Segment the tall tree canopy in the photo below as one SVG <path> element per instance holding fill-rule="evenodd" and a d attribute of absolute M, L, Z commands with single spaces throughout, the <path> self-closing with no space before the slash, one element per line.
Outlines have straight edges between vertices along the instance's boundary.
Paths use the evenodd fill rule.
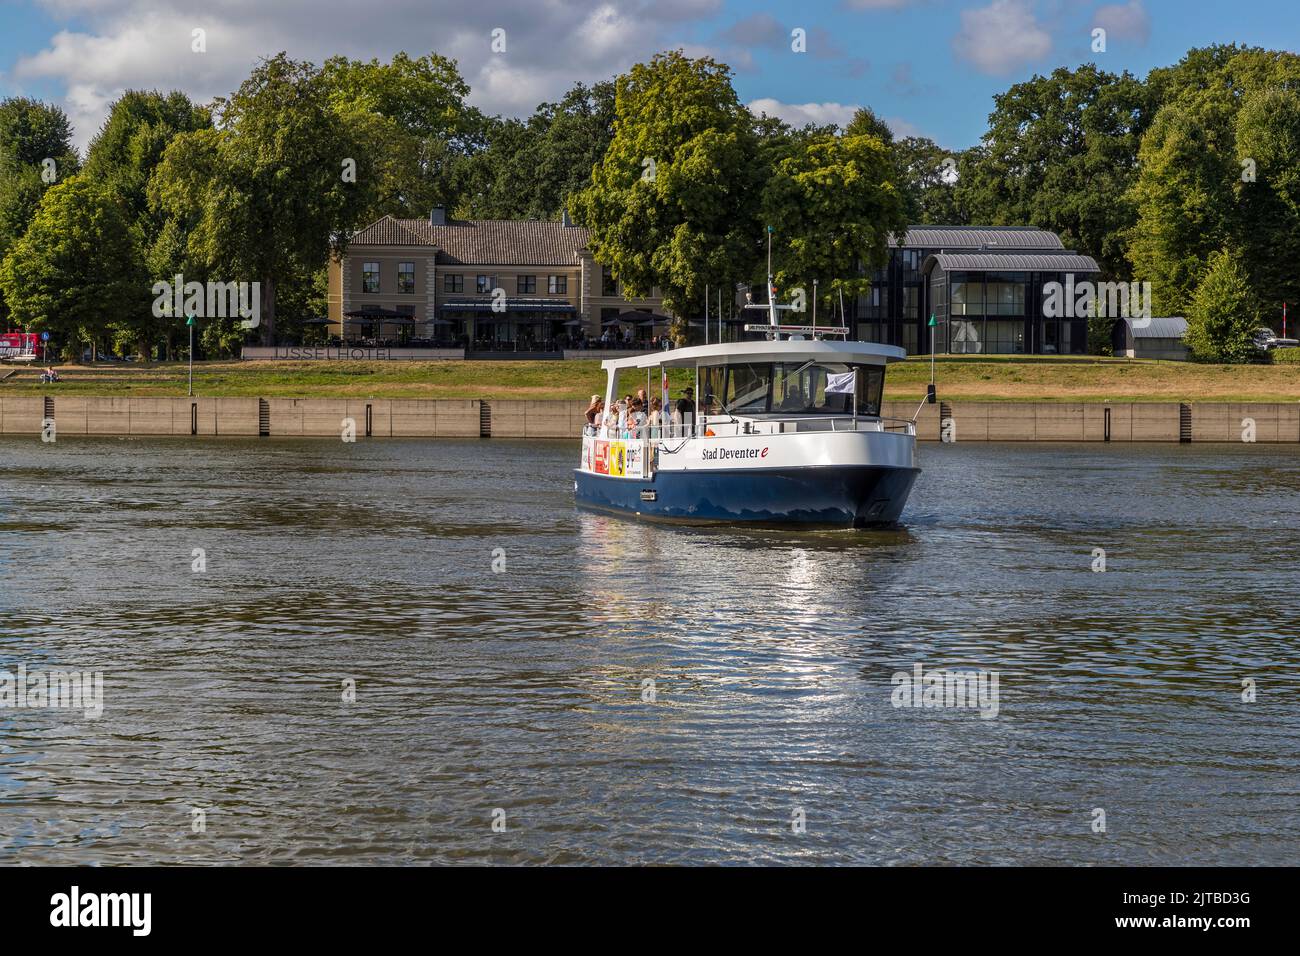
<path fill-rule="evenodd" d="M 1300 222 L 1296 207 L 1296 143 L 1300 133 L 1300 56 L 1232 45 L 1193 50 L 1177 65 L 1152 71 L 1147 84 L 1163 103 L 1141 145 L 1139 171 L 1130 194 L 1138 210 L 1130 255 L 1137 278 L 1151 282 L 1155 309 L 1166 314 L 1182 314 L 1189 310 L 1215 250 L 1228 249 L 1245 275 L 1255 301 L 1273 314 L 1300 294 L 1300 278 L 1293 274 Z"/>
<path fill-rule="evenodd" d="M 51 331 L 54 340 L 70 353 L 74 342 L 97 343 L 102 339 L 114 317 L 134 315 L 148 310 L 149 290 L 132 237 L 130 226 L 116 198 L 105 188 L 80 175 L 48 189 L 31 224 L 0 264 L 0 285 L 16 319 L 30 329 Z"/>
<path fill-rule="evenodd" d="M 373 204 L 374 177 L 365 175 L 370 168 L 370 147 L 331 105 L 330 89 L 319 70 L 281 54 L 261 63 L 230 99 L 219 103 L 217 127 L 178 135 L 167 148 L 152 185 L 154 200 L 165 213 L 180 218 L 197 209 L 198 218 L 187 240 L 188 250 L 221 282 L 260 282 L 261 336 L 269 344 L 275 339 L 275 291 L 278 282 L 311 273 L 325 263 L 332 249 L 340 250 Z M 352 162 L 357 170 L 355 183 L 344 174 Z"/>
<path fill-rule="evenodd" d="M 470 159 L 486 148 L 492 122 L 465 102 L 470 90 L 454 60 L 433 53 L 416 58 L 399 51 L 389 63 L 333 57 L 325 61 L 320 73 L 331 106 L 371 149 L 371 166 L 363 173 L 373 181 L 366 190 L 371 200 L 363 218 L 372 221 L 386 214 L 401 217 L 420 217 L 438 204 L 453 210 L 464 202 L 471 183 Z"/>
<path fill-rule="evenodd" d="M 903 234 L 908 224 L 904 197 L 897 182 L 897 168 L 889 146 L 876 133 L 822 135 L 803 141 L 793 154 L 780 159 L 772 171 L 763 196 L 763 216 L 774 231 L 774 271 L 779 289 L 800 285 L 811 298 L 815 279 L 825 301 L 831 302 L 839 291 L 851 297 L 867 292 L 870 282 L 858 266 L 879 267 L 886 261 L 890 234 Z"/>
<path fill-rule="evenodd" d="M 1150 119 L 1150 97 L 1143 83 L 1127 73 L 1117 76 L 1087 64 L 1072 70 L 1060 68 L 1047 77 L 1037 76 L 996 96 L 981 150 L 960 176 L 961 190 L 976 221 L 991 225 L 1036 225 L 1060 233 L 1065 244 L 1095 257 L 1107 276 L 1126 276 L 1128 269 L 1125 243 L 1136 216 L 1127 194 L 1136 173 L 1138 145 Z"/>
<path fill-rule="evenodd" d="M 1245 271 L 1237 257 L 1226 251 L 1216 251 L 1208 257 L 1206 270 L 1187 311 L 1188 328 L 1185 338 L 1195 357 L 1201 360 L 1219 362 L 1247 362 L 1258 353 L 1252 336 L 1259 323 L 1258 304 L 1250 288 Z"/>
<path fill-rule="evenodd" d="M 593 171 L 591 184 L 573 199 L 574 214 L 591 229 L 591 249 L 598 260 L 609 265 L 630 296 L 647 296 L 657 286 L 667 308 L 679 316 L 700 312 L 707 284 L 716 288 L 752 274 L 762 239 L 758 212 L 764 173 L 756 159 L 757 142 L 752 115 L 740 102 L 731 84 L 729 68 L 709 58 L 692 59 L 679 52 L 659 54 L 647 64 L 639 64 L 616 80 L 614 135 L 602 163 Z"/>
<path fill-rule="evenodd" d="M 612 139 L 615 110 L 615 83 L 602 81 L 589 87 L 579 82 L 557 103 L 542 103 L 527 121 L 503 120 L 492 128 L 489 147 L 475 158 L 473 191 L 466 199 L 466 213 L 476 218 L 558 218 L 569 198 L 590 183 L 593 169 L 602 161 Z"/>
<path fill-rule="evenodd" d="M 24 97 L 15 97 L 0 101 L 0 259 L 21 238 L 32 220 L 47 189 L 52 185 L 76 174 L 79 167 L 78 157 L 71 143 L 71 125 L 65 113 L 57 107 Z M 8 307 L 0 297 L 0 318 L 8 314 Z"/>

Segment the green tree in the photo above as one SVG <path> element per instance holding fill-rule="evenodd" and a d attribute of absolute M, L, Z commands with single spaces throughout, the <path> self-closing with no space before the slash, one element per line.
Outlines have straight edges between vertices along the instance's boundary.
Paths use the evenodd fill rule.
<path fill-rule="evenodd" d="M 415 58 L 399 51 L 388 64 L 375 59 L 365 62 L 335 56 L 325 61 L 320 74 L 331 106 L 352 130 L 356 139 L 370 146 L 370 165 L 362 174 L 373 182 L 366 183 L 370 204 L 361 218 L 370 222 L 386 214 L 402 217 L 421 217 L 437 204 L 453 210 L 464 202 L 472 181 L 471 159 L 484 149 L 491 121 L 464 102 L 470 91 L 455 61 L 434 53 Z"/>
<path fill-rule="evenodd" d="M 163 224 L 149 206 L 147 194 L 148 181 L 161 161 L 164 150 L 177 134 L 211 127 L 211 119 L 207 110 L 196 105 L 182 92 L 128 91 L 113 103 L 106 121 L 89 145 L 84 169 L 87 175 L 109 189 L 118 197 L 132 221 L 139 225 L 145 244 L 151 243 Z"/>
<path fill-rule="evenodd" d="M 1036 225 L 1059 233 L 1066 245 L 1096 258 L 1106 275 L 1121 277 L 1128 274 L 1126 242 L 1136 215 L 1128 193 L 1134 179 L 1139 143 L 1151 117 L 1150 97 L 1143 83 L 1126 72 L 1117 76 L 1087 63 L 1073 70 L 1058 68 L 1048 77 L 1036 76 L 996 96 L 981 150 L 961 173 L 961 190 L 975 220 L 990 225 Z"/>
<path fill-rule="evenodd" d="M 65 178 L 75 173 L 75 152 L 71 146 L 71 125 L 65 113 L 59 107 L 24 97 L 13 97 L 0 101 L 0 165 L 40 166 L 46 158 L 72 159 L 72 167 L 58 177 Z"/>
<path fill-rule="evenodd" d="M 77 154 L 71 143 L 71 125 L 65 113 L 58 107 L 23 97 L 0 100 L 0 259 L 24 233 L 35 215 L 44 194 L 52 184 L 75 175 L 79 166 Z M 0 319 L 8 314 L 7 304 L 0 297 Z"/>
<path fill-rule="evenodd" d="M 331 104 L 331 91 L 318 69 L 280 54 L 262 62 L 229 100 L 219 103 L 217 128 L 178 134 L 167 148 L 152 185 L 151 196 L 165 214 L 181 218 L 197 210 L 197 220 L 187 236 L 188 254 L 205 265 L 211 276 L 225 282 L 254 281 L 260 282 L 260 333 L 265 344 L 274 344 L 276 332 L 276 284 L 324 265 L 332 249 L 341 251 L 373 203 L 374 178 L 366 175 L 371 163 L 369 148 Z M 352 160 L 358 172 L 354 183 L 344 176 Z"/>
<path fill-rule="evenodd" d="M 909 224 L 944 225 L 963 225 L 972 222 L 961 186 L 961 169 L 978 156 L 972 151 L 952 151 L 944 149 L 930 139 L 921 137 L 907 137 L 895 142 L 893 149 Z"/>
<path fill-rule="evenodd" d="M 1254 293 L 1266 315 L 1280 315 L 1283 303 L 1300 303 L 1300 274 L 1295 265 L 1300 262 L 1300 95 L 1295 90 L 1271 87 L 1246 95 L 1234 125 L 1237 159 L 1249 169 L 1232 183 L 1236 197 L 1237 245 Z"/>
<path fill-rule="evenodd" d="M 120 204 L 133 229 L 136 247 L 143 253 L 143 266 L 152 278 L 170 280 L 175 273 L 184 271 L 182 264 L 161 253 L 172 249 L 181 222 L 168 219 L 148 203 L 148 184 L 171 140 L 181 133 L 210 128 L 210 115 L 181 92 L 127 91 L 111 106 L 109 116 L 89 147 L 84 169 L 85 175 L 107 188 Z M 166 339 L 166 351 L 169 355 L 177 335 L 183 328 L 183 317 L 170 315 L 154 316 L 152 310 L 141 310 L 123 318 L 113 326 L 118 347 L 133 347 L 147 360 L 159 339 Z"/>
<path fill-rule="evenodd" d="M 679 317 L 673 336 L 683 341 L 685 329 L 681 316 L 700 309 L 707 284 L 717 288 L 754 272 L 762 239 L 758 211 L 764 172 L 754 160 L 758 144 L 750 112 L 741 104 L 731 83 L 729 68 L 709 58 L 692 59 L 678 51 L 656 55 L 649 64 L 639 64 L 616 80 L 614 135 L 601 164 L 593 170 L 591 184 L 573 199 L 573 213 L 591 229 L 590 245 L 596 260 L 608 265 L 631 296 L 648 296 L 657 286 L 667 307 Z"/>
<path fill-rule="evenodd" d="M 1210 253 L 1227 243 L 1233 231 L 1235 164 L 1213 128 L 1201 121 L 1190 108 L 1170 103 L 1160 110 L 1140 149 L 1140 174 L 1130 193 L 1139 215 L 1131 240 L 1130 255 L 1136 279 L 1151 282 L 1153 311 L 1159 315 L 1185 315 Z"/>
<path fill-rule="evenodd" d="M 29 228 L 10 250 L 0 265 L 0 285 L 16 319 L 31 330 L 47 330 L 70 353 L 77 340 L 93 345 L 102 342 L 112 318 L 148 309 L 150 298 L 129 224 L 114 196 L 82 175 L 48 189 Z"/>
<path fill-rule="evenodd" d="M 1249 361 L 1258 354 L 1253 339 L 1254 330 L 1259 327 L 1259 310 L 1241 263 L 1226 249 L 1210 254 L 1204 276 L 1197 287 L 1187 314 L 1188 326 L 1185 339 L 1197 360 L 1233 363 Z"/>
<path fill-rule="evenodd" d="M 601 162 L 612 138 L 615 106 L 614 82 L 600 82 L 589 87 L 579 82 L 557 103 L 542 103 L 527 121 L 505 120 L 493 125 L 487 149 L 474 157 L 475 189 L 468 201 L 468 212 L 475 218 L 558 218 L 570 196 L 579 192 L 590 182 L 593 169 Z"/>
<path fill-rule="evenodd" d="M 1156 310 L 1172 315 L 1187 311 L 1214 250 L 1227 249 L 1242 264 L 1256 300 L 1272 311 L 1300 292 L 1300 283 L 1291 273 L 1296 251 L 1295 182 L 1296 94 L 1300 89 L 1300 55 L 1231 45 L 1193 49 L 1175 66 L 1153 70 L 1147 79 L 1152 98 L 1162 104 L 1143 140 L 1139 154 L 1140 173 L 1129 195 L 1139 212 L 1130 252 L 1137 278 L 1151 281 Z"/>
<path fill-rule="evenodd" d="M 803 141 L 793 153 L 777 162 L 763 193 L 763 215 L 775 231 L 774 268 L 778 289 L 801 285 L 810 296 L 815 279 L 826 303 L 833 302 L 840 291 L 851 298 L 866 292 L 871 284 L 858 266 L 879 267 L 887 260 L 889 235 L 905 233 L 907 223 L 904 198 L 895 180 L 898 173 L 890 148 L 876 133 L 826 135 Z"/>

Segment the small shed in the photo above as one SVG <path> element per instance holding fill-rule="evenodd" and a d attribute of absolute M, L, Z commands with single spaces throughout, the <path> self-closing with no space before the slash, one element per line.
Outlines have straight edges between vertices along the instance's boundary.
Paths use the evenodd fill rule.
<path fill-rule="evenodd" d="M 1131 358 L 1185 361 L 1190 358 L 1190 352 L 1183 339 L 1188 325 L 1184 317 L 1154 317 L 1149 319 L 1137 318 L 1124 318 L 1117 327 L 1115 354 Z M 1122 337 L 1122 345 L 1118 340 Z"/>

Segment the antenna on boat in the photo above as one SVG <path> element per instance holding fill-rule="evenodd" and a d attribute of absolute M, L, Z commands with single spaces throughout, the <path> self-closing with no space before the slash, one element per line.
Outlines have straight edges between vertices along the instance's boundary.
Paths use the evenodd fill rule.
<path fill-rule="evenodd" d="M 766 333 L 768 340 L 779 341 L 783 333 L 789 336 L 809 334 L 815 339 L 819 339 L 825 334 L 847 336 L 848 330 L 846 326 L 818 328 L 815 323 L 811 326 L 781 325 L 778 316 L 778 310 L 793 310 L 795 306 L 777 304 L 777 290 L 772 272 L 772 238 L 774 231 L 773 226 L 766 226 L 768 249 L 768 272 L 767 276 L 768 304 L 747 302 L 744 309 L 762 309 L 768 311 L 768 322 L 765 326 L 758 324 L 746 324 L 743 331 L 750 332 L 762 331 Z M 814 288 L 814 311 L 815 305 L 816 288 Z"/>

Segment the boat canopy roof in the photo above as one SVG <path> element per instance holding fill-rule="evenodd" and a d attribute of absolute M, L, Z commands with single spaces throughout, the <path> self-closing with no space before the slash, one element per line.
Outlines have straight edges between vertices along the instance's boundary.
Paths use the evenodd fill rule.
<path fill-rule="evenodd" d="M 602 368 L 608 370 L 661 367 L 690 367 L 721 364 L 740 364 L 758 361 L 787 362 L 828 361 L 842 363 L 882 365 L 907 358 L 905 350 L 896 346 L 865 342 L 812 340 L 781 340 L 722 343 L 682 348 L 664 352 L 655 352 L 602 361 Z"/>

